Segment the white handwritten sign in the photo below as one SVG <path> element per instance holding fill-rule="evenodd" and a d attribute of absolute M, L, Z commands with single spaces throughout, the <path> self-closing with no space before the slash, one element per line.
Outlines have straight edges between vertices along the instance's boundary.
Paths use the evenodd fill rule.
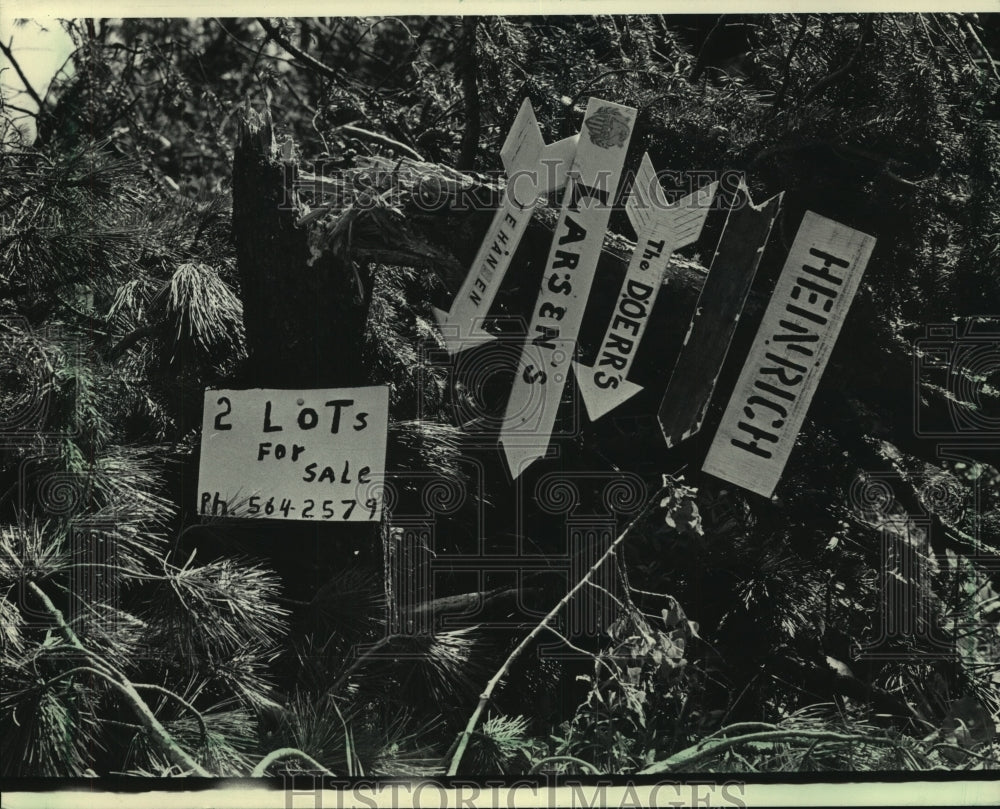
<path fill-rule="evenodd" d="M 517 478 L 529 464 L 546 454 L 602 247 L 637 112 L 633 109 L 591 97 L 586 113 L 530 326 L 500 432 L 503 451 L 512 477 Z"/>
<path fill-rule="evenodd" d="M 497 211 L 474 259 L 471 267 L 449 310 L 433 309 L 445 344 L 450 355 L 495 338 L 481 328 L 481 322 L 489 312 L 518 245 L 526 229 L 541 194 L 561 188 L 565 185 L 579 136 L 575 135 L 549 145 L 544 144 L 530 100 L 525 99 L 502 147 L 500 153 L 508 178 L 502 205 Z"/>
<path fill-rule="evenodd" d="M 876 241 L 874 237 L 808 211 L 799 229 L 702 470 L 765 497 L 771 496 L 780 478 Z"/>
<path fill-rule="evenodd" d="M 388 415 L 388 386 L 314 390 L 207 390 L 205 394 L 199 476 L 198 512 L 202 515 L 325 521 L 379 521 L 382 514 L 381 482 L 384 478 Z"/>
<path fill-rule="evenodd" d="M 672 252 L 696 241 L 700 235 L 718 184 L 714 182 L 671 205 L 667 201 L 649 156 L 645 153 L 626 208 L 638 236 L 615 307 L 593 366 L 574 362 L 574 370 L 584 403 L 591 421 L 595 421 L 639 392 L 642 387 L 627 379 L 662 284 L 662 279 Z"/>

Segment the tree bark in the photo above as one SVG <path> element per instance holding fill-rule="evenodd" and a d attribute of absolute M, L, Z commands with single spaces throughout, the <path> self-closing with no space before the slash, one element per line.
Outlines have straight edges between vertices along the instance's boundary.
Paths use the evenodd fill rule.
<path fill-rule="evenodd" d="M 330 219 L 321 217 L 308 224 L 297 224 L 305 212 L 295 195 L 299 165 L 285 158 L 275 142 L 269 111 L 260 113 L 248 108 L 238 111 L 233 168 L 233 234 L 249 358 L 226 384 L 236 388 L 312 389 L 354 387 L 373 384 L 361 346 L 371 298 L 371 280 L 363 265 L 356 271 L 348 246 L 331 245 L 326 235 Z M 192 533 L 191 540 L 210 553 L 217 551 L 263 557 L 296 597 L 306 601 L 349 561 L 375 569 L 381 552 L 376 524 L 254 520 Z"/>
<path fill-rule="evenodd" d="M 233 233 L 243 300 L 249 359 L 244 382 L 251 386 L 285 388 L 349 387 L 366 383 L 366 370 L 359 349 L 370 301 L 370 283 L 358 290 L 358 278 L 349 259 L 325 248 L 319 256 L 312 255 L 308 241 L 309 228 L 323 228 L 321 221 L 302 228 L 295 223 L 301 214 L 295 195 L 296 164 L 278 159 L 269 113 L 259 114 L 249 109 L 240 113 L 233 169 Z"/>
<path fill-rule="evenodd" d="M 481 115 L 478 85 L 478 69 L 476 49 L 476 33 L 478 18 L 469 16 L 462 19 L 460 41 L 462 52 L 462 82 L 466 115 L 465 130 L 462 138 L 457 168 L 463 171 L 472 170 L 475 166 L 475 160 L 479 145 L 481 125 Z"/>

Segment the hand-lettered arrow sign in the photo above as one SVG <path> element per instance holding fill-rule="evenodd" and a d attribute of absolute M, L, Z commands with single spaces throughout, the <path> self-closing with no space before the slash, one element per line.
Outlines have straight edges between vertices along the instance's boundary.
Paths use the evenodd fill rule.
<path fill-rule="evenodd" d="M 762 496 L 771 497 L 779 480 L 876 241 L 874 237 L 807 211 L 795 238 L 702 470 Z"/>
<path fill-rule="evenodd" d="M 626 208 L 638 237 L 614 310 L 593 367 L 574 362 L 574 371 L 590 420 L 595 421 L 623 403 L 641 390 L 641 386 L 629 381 L 628 376 L 661 286 L 662 278 L 671 254 L 675 251 L 696 241 L 700 235 L 718 184 L 713 183 L 669 206 L 649 157 L 645 154 Z"/>
<path fill-rule="evenodd" d="M 781 202 L 782 194 L 776 195 L 758 206 L 753 205 L 746 185 L 740 182 L 691 320 L 685 340 L 659 408 L 658 419 L 668 447 L 674 446 L 700 431 L 715 386 Z"/>
<path fill-rule="evenodd" d="M 591 97 L 588 106 L 530 326 L 505 413 L 500 438 L 511 475 L 516 479 L 531 462 L 543 456 L 547 451 L 605 235 L 621 176 L 637 110 Z"/>
<path fill-rule="evenodd" d="M 547 146 L 543 141 L 530 101 L 525 99 L 500 152 L 508 178 L 502 205 L 497 211 L 474 259 L 471 267 L 448 312 L 435 308 L 434 313 L 450 355 L 493 339 L 493 335 L 481 330 L 481 323 L 488 313 L 540 196 L 564 186 L 576 149 L 578 134 Z"/>

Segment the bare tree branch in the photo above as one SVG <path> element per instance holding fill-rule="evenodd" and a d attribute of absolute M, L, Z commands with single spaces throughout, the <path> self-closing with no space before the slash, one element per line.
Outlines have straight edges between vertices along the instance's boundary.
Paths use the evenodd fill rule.
<path fill-rule="evenodd" d="M 1000 81 L 1000 72 L 998 72 L 997 64 L 992 55 L 983 42 L 971 21 L 964 16 L 961 21 L 964 29 L 973 41 L 982 51 L 989 70 L 995 80 Z"/>
<path fill-rule="evenodd" d="M 185 707 L 196 719 L 199 725 L 202 745 L 206 744 L 208 737 L 208 730 L 206 722 L 201 712 L 197 709 L 188 701 L 174 692 L 162 686 L 156 684 L 146 683 L 133 683 L 136 689 L 144 689 L 153 690 L 165 694 Z"/>
<path fill-rule="evenodd" d="M 360 128 L 352 124 L 345 124 L 335 128 L 362 138 L 378 142 L 404 152 L 410 157 L 420 162 L 425 162 L 423 156 L 411 147 L 385 135 Z"/>
<path fill-rule="evenodd" d="M 42 603 L 45 609 L 53 619 L 67 643 L 82 653 L 93 666 L 87 667 L 124 695 L 153 742 L 176 764 L 199 776 L 209 777 L 213 774 L 202 766 L 186 751 L 181 747 L 160 722 L 138 692 L 135 685 L 116 669 L 83 645 L 75 633 L 65 620 L 61 612 L 36 582 L 28 580 L 27 585 L 29 589 Z"/>
<path fill-rule="evenodd" d="M 0 39 L 0 50 L 11 64 L 24 85 L 26 91 L 39 107 L 38 116 L 47 113 L 44 101 L 35 90 L 26 76 L 17 60 L 12 53 L 11 47 L 13 43 L 13 39 L 11 39 L 10 45 L 5 46 Z"/>
<path fill-rule="evenodd" d="M 772 112 L 776 112 L 783 106 L 789 83 L 791 65 L 804 37 L 808 27 L 808 15 L 805 15 L 801 22 L 797 33 L 791 44 L 783 62 L 781 83 L 779 91 L 774 101 Z"/>
<path fill-rule="evenodd" d="M 344 77 L 335 69 L 321 62 L 303 51 L 292 43 L 266 18 L 256 18 L 258 23 L 270 37 L 289 53 L 305 65 L 324 76 L 334 80 L 340 80 Z"/>
<path fill-rule="evenodd" d="M 110 350 L 108 354 L 108 360 L 114 361 L 140 341 L 147 338 L 155 336 L 161 328 L 162 323 L 148 323 L 138 327 L 124 337 L 114 346 Z"/>
<path fill-rule="evenodd" d="M 37 117 L 38 113 L 30 110 L 26 108 L 13 104 L 6 100 L 3 100 L 3 106 L 7 108 L 15 111 L 20 112 L 33 117 Z"/>
<path fill-rule="evenodd" d="M 883 744 L 889 746 L 898 746 L 898 742 L 889 738 L 881 738 L 873 735 L 845 734 L 828 731 L 812 730 L 782 729 L 775 725 L 773 730 L 720 739 L 706 745 L 702 742 L 678 752 L 666 759 L 654 763 L 637 772 L 638 774 L 649 775 L 675 771 L 689 771 L 693 765 L 712 759 L 732 748 L 749 743 L 776 743 L 802 739 L 819 741 L 840 742 L 846 744 Z"/>
<path fill-rule="evenodd" d="M 456 775 L 469 742 L 481 716 L 495 689 L 517 659 L 542 631 L 549 628 L 549 624 L 558 614 L 588 582 L 593 574 L 610 558 L 614 555 L 617 547 L 622 543 L 634 526 L 649 513 L 652 508 L 658 505 L 662 489 L 650 499 L 646 507 L 636 515 L 624 530 L 610 545 L 602 555 L 534 628 L 522 640 L 509 655 L 501 666 L 488 682 L 465 728 L 458 738 L 458 742 L 447 772 L 450 777 Z"/>
<path fill-rule="evenodd" d="M 251 774 L 251 777 L 263 777 L 270 766 L 278 761 L 287 758 L 297 757 L 305 761 L 317 770 L 322 772 L 327 775 L 334 776 L 335 774 L 319 763 L 305 752 L 295 748 L 279 748 L 268 754 L 258 763 Z"/>
<path fill-rule="evenodd" d="M 727 14 L 720 14 L 699 49 L 690 77 L 690 82 L 696 82 L 701 76 L 704 71 L 707 58 L 707 50 L 709 46 L 713 41 L 721 28 L 726 19 Z"/>

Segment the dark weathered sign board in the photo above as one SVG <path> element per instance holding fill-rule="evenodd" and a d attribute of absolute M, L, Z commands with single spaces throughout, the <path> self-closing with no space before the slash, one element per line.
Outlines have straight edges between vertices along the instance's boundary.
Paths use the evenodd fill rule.
<path fill-rule="evenodd" d="M 714 389 L 775 219 L 780 209 L 782 194 L 776 195 L 758 206 L 753 206 L 747 187 L 741 183 L 735 197 L 697 302 L 681 352 L 676 362 L 658 412 L 658 419 L 668 447 L 672 447 L 700 431 Z"/>

